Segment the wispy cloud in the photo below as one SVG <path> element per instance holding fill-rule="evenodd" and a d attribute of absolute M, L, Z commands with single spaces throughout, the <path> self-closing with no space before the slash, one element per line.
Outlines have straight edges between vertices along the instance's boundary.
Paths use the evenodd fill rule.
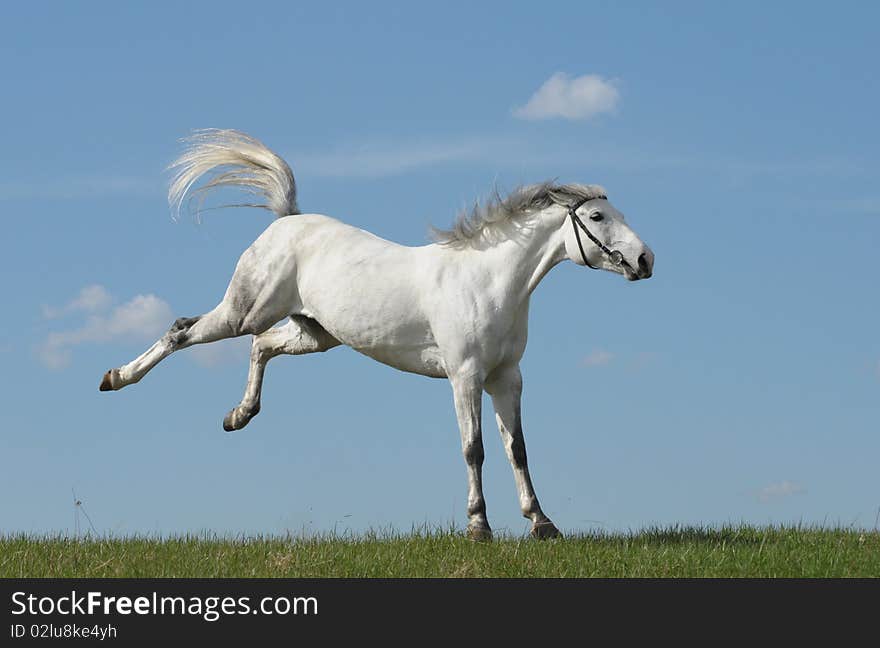
<path fill-rule="evenodd" d="M 164 181 L 160 175 L 150 178 L 109 174 L 94 174 L 85 176 L 74 176 L 58 178 L 51 180 L 23 180 L 16 182 L 0 183 L 0 200 L 18 200 L 37 199 L 70 200 L 99 197 L 141 195 L 164 191 Z"/>
<path fill-rule="evenodd" d="M 112 299 L 110 295 L 103 286 L 95 284 L 85 286 L 75 298 L 63 306 L 59 307 L 54 307 L 44 304 L 42 307 L 43 316 L 47 319 L 54 319 L 70 313 L 79 311 L 92 312 L 103 310 L 111 303 Z"/>
<path fill-rule="evenodd" d="M 522 119 L 533 120 L 560 118 L 571 120 L 585 120 L 600 114 L 613 112 L 619 103 L 620 95 L 613 81 L 607 80 L 597 75 L 590 74 L 572 78 L 565 73 L 557 72 L 550 77 L 531 97 L 526 104 L 514 110 L 514 116 Z"/>
<path fill-rule="evenodd" d="M 787 480 L 776 483 L 772 483 L 757 491 L 756 495 L 760 501 L 764 502 L 793 495 L 806 493 L 806 489 L 801 485 Z"/>
<path fill-rule="evenodd" d="M 608 365 L 614 358 L 614 354 L 606 350 L 596 349 L 583 359 L 582 364 L 585 366 L 591 367 Z"/>
<path fill-rule="evenodd" d="M 494 171 L 501 169 L 522 169 L 523 165 L 557 168 L 562 164 L 577 164 L 580 169 L 605 171 L 702 170 L 725 173 L 745 181 L 754 176 L 778 175 L 784 177 L 840 176 L 865 175 L 871 167 L 860 160 L 820 159 L 763 161 L 702 156 L 691 153 L 660 152 L 641 149 L 623 149 L 617 144 L 608 147 L 596 142 L 590 156 L 585 158 L 582 152 L 561 148 L 552 142 L 532 139 L 523 135 L 460 134 L 444 138 L 427 136 L 404 139 L 371 139 L 360 144 L 331 147 L 326 151 L 285 151 L 284 155 L 298 175 L 333 178 L 372 178 L 400 176 L 422 169 L 454 164 L 477 163 Z M 0 183 L 0 200 L 72 200 L 97 197 L 163 195 L 166 178 L 159 172 L 146 176 L 103 174 L 77 175 L 44 181 L 31 179 Z M 548 112 L 553 102 L 548 99 L 534 103 L 549 81 L 525 105 L 513 112 L 520 118 L 535 119 L 566 116 Z M 875 214 L 880 212 L 880 202 L 875 196 L 848 200 L 835 199 L 835 207 L 843 206 L 851 211 Z M 565 100 L 566 110 L 579 114 L 585 109 Z M 619 98 L 596 105 L 616 106 Z M 617 93 L 610 82 L 601 81 Z M 570 80 L 570 85 L 587 77 Z"/>
<path fill-rule="evenodd" d="M 817 176 L 844 176 L 865 174 L 856 162 L 844 160 L 750 160 L 641 149 L 628 149 L 596 142 L 590 156 L 585 158 L 582 152 L 561 147 L 549 141 L 534 141 L 526 135 L 508 135 L 503 136 L 473 135 L 456 136 L 443 141 L 432 139 L 374 141 L 354 146 L 333 148 L 328 151 L 292 151 L 284 154 L 298 176 L 337 178 L 373 178 L 403 176 L 419 170 L 449 165 L 477 164 L 493 172 L 529 167 L 558 169 L 562 165 L 576 165 L 581 172 L 641 172 L 666 171 L 678 173 L 700 171 L 735 179 L 740 182 L 759 174 L 791 178 L 803 178 Z M 866 198 L 854 202 L 849 208 L 867 213 L 877 212 L 878 201 Z"/>
<path fill-rule="evenodd" d="M 295 153 L 290 155 L 291 164 L 309 174 L 322 177 L 383 177 L 400 175 L 419 168 L 447 163 L 486 159 L 493 154 L 493 148 L 487 140 L 475 137 L 442 141 L 426 140 L 401 143 L 371 143 L 349 148 L 344 148 L 322 153 Z"/>
<path fill-rule="evenodd" d="M 167 302 L 152 294 L 137 295 L 125 303 L 112 308 L 110 295 L 101 285 L 92 285 L 83 289 L 76 298 L 61 308 L 44 307 L 44 313 L 54 317 L 84 311 L 88 313 L 86 321 L 79 326 L 49 333 L 38 349 L 39 360 L 50 369 L 60 369 L 71 363 L 72 349 L 84 343 L 133 340 L 142 341 L 156 338 L 167 328 L 173 318 L 171 309 Z"/>

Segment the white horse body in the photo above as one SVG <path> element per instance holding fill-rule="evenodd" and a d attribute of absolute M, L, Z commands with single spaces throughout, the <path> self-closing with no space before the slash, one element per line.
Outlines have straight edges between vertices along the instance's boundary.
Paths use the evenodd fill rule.
<path fill-rule="evenodd" d="M 518 366 L 526 346 L 529 297 L 542 278 L 555 265 L 569 257 L 577 263 L 624 274 L 630 281 L 652 275 L 653 256 L 604 197 L 604 190 L 594 186 L 548 184 L 526 188 L 464 219 L 439 243 L 418 247 L 401 246 L 321 214 L 298 214 L 292 173 L 283 161 L 257 141 L 234 131 L 203 131 L 176 164 L 179 169 L 169 196 L 178 205 L 202 174 L 217 173 L 200 191 L 223 185 L 236 185 L 262 195 L 278 217 L 241 256 L 222 303 L 204 316 L 178 319 L 168 333 L 137 359 L 104 375 L 101 390 L 115 390 L 136 382 L 167 355 L 188 346 L 244 334 L 254 334 L 249 377 L 243 400 L 224 419 L 225 430 L 242 429 L 259 411 L 264 366 L 276 355 L 320 352 L 344 344 L 380 362 L 408 372 L 450 379 L 469 477 L 468 531 L 475 540 L 491 538 L 481 487 L 482 445 L 479 413 L 484 389 L 492 396 L 497 421 L 515 474 L 523 514 L 533 521 L 533 535 L 544 538 L 559 534 L 539 506 L 528 471 L 520 418 L 521 377 Z M 577 226 L 596 244 L 584 248 Z M 579 217 L 590 215 L 592 230 L 585 227 Z M 287 317 L 288 323 L 272 328 Z"/>
<path fill-rule="evenodd" d="M 448 377 L 447 366 L 454 369 L 458 361 L 473 356 L 487 372 L 502 360 L 506 351 L 484 344 L 488 340 L 506 343 L 510 332 L 523 323 L 529 293 L 524 290 L 512 300 L 511 272 L 492 273 L 496 254 L 476 253 L 471 263 L 462 258 L 469 252 L 448 250 L 437 244 L 412 248 L 395 244 L 326 217 L 307 215 L 277 221 L 267 232 L 267 245 L 296 257 L 296 282 L 299 300 L 291 312 L 317 320 L 340 342 L 379 361 L 399 369 L 434 377 Z"/>
<path fill-rule="evenodd" d="M 294 256 L 296 265 L 295 281 L 297 294 L 291 313 L 307 317 L 321 323 L 327 331 L 343 344 L 379 361 L 405 371 L 436 377 L 446 376 L 428 311 L 419 290 L 420 280 L 432 273 L 428 248 L 411 248 L 393 243 L 325 216 L 305 214 L 293 219 L 279 219 L 266 232 L 266 245 L 275 253 Z"/>

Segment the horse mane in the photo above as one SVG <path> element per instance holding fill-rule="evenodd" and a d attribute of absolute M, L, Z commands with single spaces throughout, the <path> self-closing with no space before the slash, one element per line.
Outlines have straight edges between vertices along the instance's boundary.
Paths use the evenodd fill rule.
<path fill-rule="evenodd" d="M 431 228 L 431 236 L 434 241 L 443 245 L 458 245 L 465 244 L 478 240 L 491 226 L 512 221 L 520 216 L 542 210 L 555 205 L 567 206 L 579 200 L 588 199 L 606 198 L 605 189 L 598 185 L 566 184 L 557 184 L 552 181 L 548 181 L 538 184 L 521 186 L 515 189 L 505 197 L 501 197 L 497 192 L 484 203 L 477 201 L 471 209 L 460 212 L 449 229 Z"/>

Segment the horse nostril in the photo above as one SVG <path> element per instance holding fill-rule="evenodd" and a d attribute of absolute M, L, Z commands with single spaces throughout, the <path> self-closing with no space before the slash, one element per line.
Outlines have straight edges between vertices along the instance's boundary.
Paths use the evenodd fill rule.
<path fill-rule="evenodd" d="M 646 253 L 642 253 L 638 258 L 638 264 L 639 274 L 643 277 L 648 278 L 651 274 L 651 269 L 648 263 L 647 257 Z"/>

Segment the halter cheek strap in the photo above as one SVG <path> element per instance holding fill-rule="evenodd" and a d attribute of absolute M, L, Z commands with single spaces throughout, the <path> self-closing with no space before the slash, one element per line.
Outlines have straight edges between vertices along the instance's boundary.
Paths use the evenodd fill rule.
<path fill-rule="evenodd" d="M 592 269 L 599 269 L 588 262 L 584 249 L 579 230 L 583 230 L 586 235 L 609 259 L 615 265 L 629 267 L 631 271 L 632 269 L 619 250 L 611 250 L 591 232 L 577 215 L 576 211 L 588 201 L 596 199 L 605 199 L 605 196 L 596 196 L 592 198 L 585 198 L 575 203 L 568 208 L 568 214 L 571 220 L 580 253 L 585 264 Z"/>

